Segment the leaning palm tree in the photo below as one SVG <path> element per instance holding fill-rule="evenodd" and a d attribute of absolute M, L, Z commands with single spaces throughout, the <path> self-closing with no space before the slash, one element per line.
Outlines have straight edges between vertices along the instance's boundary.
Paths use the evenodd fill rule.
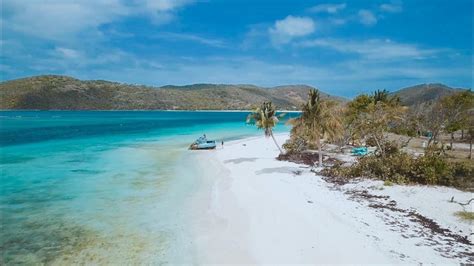
<path fill-rule="evenodd" d="M 335 102 L 321 100 L 320 95 L 318 90 L 312 89 L 309 91 L 307 103 L 303 105 L 301 120 L 305 133 L 309 143 L 316 144 L 318 147 L 319 166 L 322 166 L 322 147 L 321 140 L 325 137 L 332 139 L 338 138 L 343 133 L 342 122 L 335 109 L 337 105 Z"/>
<path fill-rule="evenodd" d="M 277 119 L 283 115 L 276 115 L 276 110 L 272 103 L 273 102 L 263 102 L 261 106 L 253 110 L 247 117 L 247 123 L 256 125 L 258 129 L 263 129 L 266 137 L 272 137 L 275 144 L 278 148 L 282 155 L 283 151 L 278 144 L 273 134 L 272 128 L 280 121 Z"/>

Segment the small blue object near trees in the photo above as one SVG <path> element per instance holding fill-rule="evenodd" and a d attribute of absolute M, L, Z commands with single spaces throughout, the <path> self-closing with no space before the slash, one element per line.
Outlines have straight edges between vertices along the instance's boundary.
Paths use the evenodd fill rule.
<path fill-rule="evenodd" d="M 352 148 L 351 153 L 356 156 L 363 156 L 368 154 L 368 150 L 367 147 L 354 147 L 356 148 Z"/>

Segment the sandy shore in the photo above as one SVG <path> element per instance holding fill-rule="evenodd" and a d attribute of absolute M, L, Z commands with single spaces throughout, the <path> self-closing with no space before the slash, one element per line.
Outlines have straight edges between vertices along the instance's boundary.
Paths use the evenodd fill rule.
<path fill-rule="evenodd" d="M 460 205 L 448 202 L 453 197 L 458 201 L 467 201 L 473 194 L 449 188 L 418 186 L 395 186 L 385 187 L 378 181 L 364 181 L 347 184 L 342 186 L 329 183 L 310 171 L 308 167 L 288 162 L 276 161 L 278 151 L 271 139 L 267 139 L 262 136 L 229 142 L 215 151 L 198 153 L 199 168 L 205 173 L 202 187 L 193 201 L 194 244 L 196 252 L 194 257 L 195 263 L 250 263 L 254 264 L 297 263 L 457 263 L 473 261 L 472 225 L 455 217 L 453 213 L 463 209 Z M 277 139 L 281 145 L 288 138 L 288 134 L 278 134 Z"/>

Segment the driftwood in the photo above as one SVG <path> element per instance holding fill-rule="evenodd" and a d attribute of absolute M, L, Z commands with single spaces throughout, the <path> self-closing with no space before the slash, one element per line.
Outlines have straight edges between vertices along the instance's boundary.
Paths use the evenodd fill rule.
<path fill-rule="evenodd" d="M 469 205 L 470 205 L 471 202 L 474 201 L 474 198 L 472 198 L 465 203 L 459 202 L 454 200 L 454 196 L 453 196 L 450 201 L 452 203 L 456 203 L 460 205 L 463 209 L 465 212 L 465 207 Z"/>

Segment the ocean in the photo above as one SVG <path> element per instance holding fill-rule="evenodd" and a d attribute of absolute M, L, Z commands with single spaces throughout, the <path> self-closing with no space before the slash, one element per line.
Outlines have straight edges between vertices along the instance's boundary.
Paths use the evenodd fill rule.
<path fill-rule="evenodd" d="M 1 213 L 0 248 L 2 253 L 0 264 L 37 263 L 60 264 L 88 262 L 93 263 L 169 263 L 193 261 L 193 246 L 186 206 L 192 198 L 194 191 L 203 185 L 192 159 L 195 154 L 187 149 L 190 143 L 203 134 L 219 142 L 262 134 L 255 126 L 245 124 L 246 112 L 112 111 L 0 111 L 0 175 L 1 188 L 0 203 Z M 289 131 L 282 121 L 275 131 Z M 298 115 L 289 113 L 286 118 Z"/>

